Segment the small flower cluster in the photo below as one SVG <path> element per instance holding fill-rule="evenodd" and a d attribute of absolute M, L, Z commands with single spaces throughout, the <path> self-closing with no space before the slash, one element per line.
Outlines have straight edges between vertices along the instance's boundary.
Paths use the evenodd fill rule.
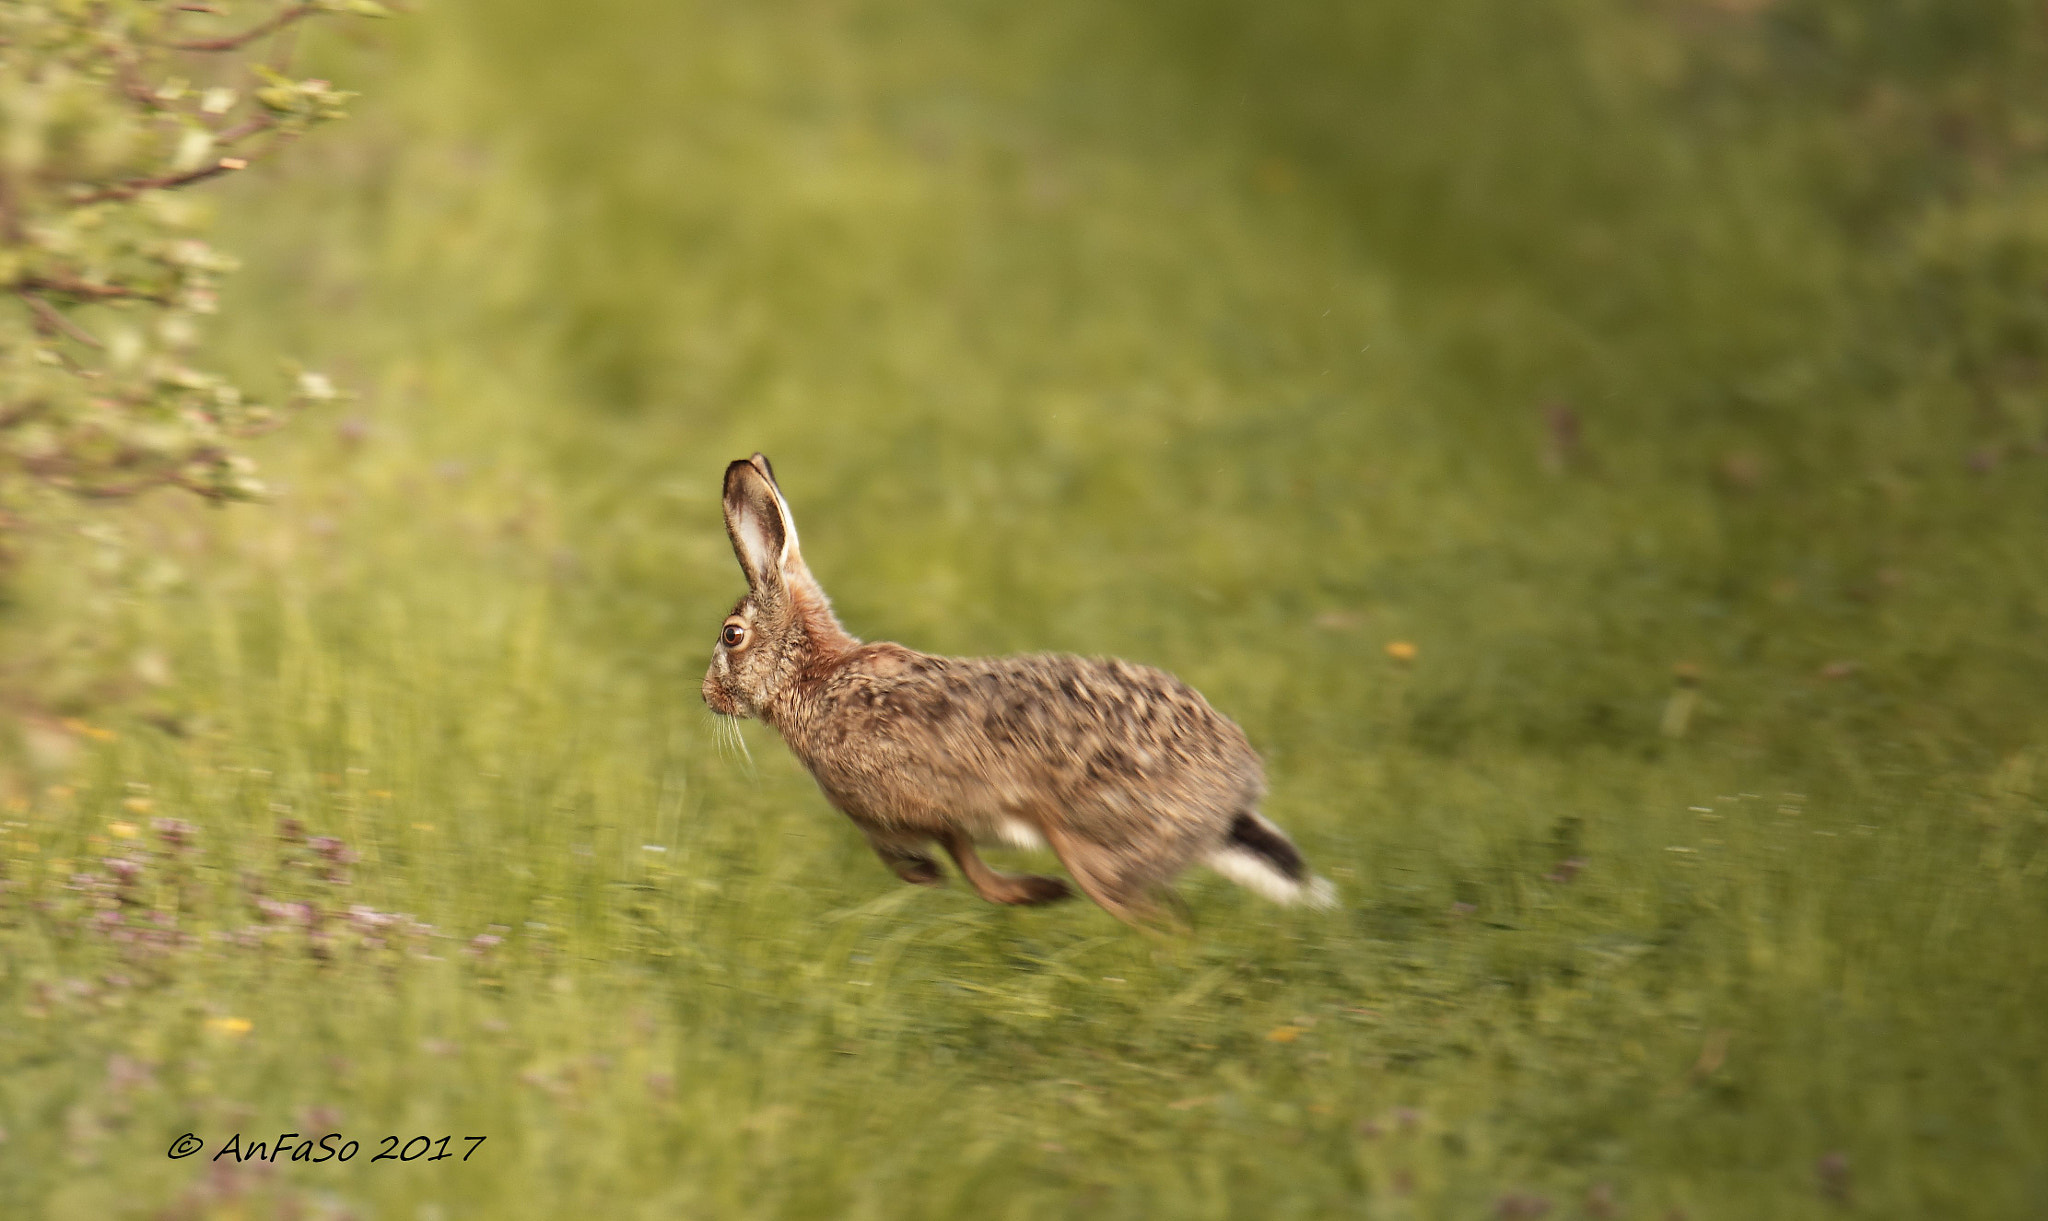
<path fill-rule="evenodd" d="M 196 826 L 178 819 L 158 818 L 152 824 L 163 847 L 153 852 L 141 843 L 122 854 L 103 857 L 100 869 L 72 872 L 64 888 L 78 898 L 74 926 L 145 956 L 158 956 L 195 943 L 191 934 L 181 929 L 178 911 L 163 906 L 164 898 L 176 894 L 188 871 L 185 867 L 199 854 Z"/>
<path fill-rule="evenodd" d="M 277 930 L 302 931 L 307 950 L 318 958 L 329 958 L 347 947 L 367 952 L 390 949 L 425 956 L 429 941 L 437 931 L 409 914 L 380 912 L 361 904 L 350 905 L 345 911 L 330 909 L 309 901 L 284 901 L 258 896 L 252 903 L 260 920 L 232 934 L 222 933 L 223 938 L 246 947 L 270 944 Z"/>
<path fill-rule="evenodd" d="M 243 946 L 270 944 L 274 932 L 283 928 L 303 931 L 306 948 L 317 958 L 329 958 L 345 948 L 371 952 L 388 949 L 428 957 L 427 944 L 438 932 L 409 913 L 382 912 L 364 903 L 351 903 L 344 908 L 330 889 L 353 885 L 348 869 L 362 858 L 341 839 L 328 835 L 308 835 L 302 822 L 287 815 L 278 821 L 277 836 L 284 846 L 278 872 L 287 881 L 294 875 L 311 878 L 316 889 L 304 897 L 285 899 L 266 894 L 267 878 L 245 874 L 243 888 L 258 920 L 230 937 Z"/>
<path fill-rule="evenodd" d="M 313 833 L 287 812 L 276 822 L 276 853 L 270 866 L 247 869 L 236 875 L 210 868 L 202 828 L 181 818 L 155 817 L 146 826 L 120 819 L 90 841 L 109 853 L 84 869 L 59 860 L 48 883 L 0 876 L 0 928 L 11 917 L 27 916 L 65 942 L 105 945 L 119 957 L 100 978 L 40 983 L 30 1010 L 47 1015 L 56 1007 L 110 1003 L 124 989 L 163 982 L 169 956 L 205 947 L 216 951 L 302 952 L 320 963 L 370 962 L 387 968 L 407 960 L 446 961 L 437 943 L 457 943 L 464 958 L 488 969 L 500 959 L 513 931 L 507 924 L 491 924 L 474 936 L 445 932 L 407 912 L 389 911 L 351 898 L 353 870 L 363 856 L 339 836 Z M 122 804 L 136 814 L 149 809 L 153 799 L 131 798 Z"/>

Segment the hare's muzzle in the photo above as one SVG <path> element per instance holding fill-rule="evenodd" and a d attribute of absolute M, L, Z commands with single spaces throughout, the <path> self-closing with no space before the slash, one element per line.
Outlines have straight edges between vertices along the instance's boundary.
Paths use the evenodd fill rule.
<path fill-rule="evenodd" d="M 705 702 L 713 711 L 725 716 L 740 716 L 740 710 L 730 696 L 708 676 L 702 686 L 702 695 Z"/>

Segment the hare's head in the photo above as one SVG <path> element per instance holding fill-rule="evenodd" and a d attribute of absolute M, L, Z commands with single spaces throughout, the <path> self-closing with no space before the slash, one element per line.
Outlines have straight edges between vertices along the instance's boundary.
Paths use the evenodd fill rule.
<path fill-rule="evenodd" d="M 730 463 L 724 477 L 723 504 L 726 526 L 749 589 L 723 621 L 701 692 L 711 709 L 728 716 L 751 717 L 768 710 L 806 667 L 850 641 L 832 613 L 828 601 L 802 560 L 795 525 L 765 456 L 756 452 L 751 458 Z"/>

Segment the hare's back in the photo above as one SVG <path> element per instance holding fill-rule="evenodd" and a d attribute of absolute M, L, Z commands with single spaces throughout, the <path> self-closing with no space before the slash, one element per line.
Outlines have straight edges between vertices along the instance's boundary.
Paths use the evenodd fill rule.
<path fill-rule="evenodd" d="M 1163 671 L 1114 659 L 1045 654 L 998 658 L 948 658 L 875 643 L 841 668 L 819 693 L 818 714 L 784 733 L 839 807 L 861 819 L 913 827 L 960 819 L 992 829 L 1011 816 L 1059 817 L 1084 833 L 1115 837 L 1177 824 L 1191 837 L 1221 835 L 1236 815 L 1255 806 L 1264 792 L 1261 765 L 1241 730 L 1186 684 Z"/>
<path fill-rule="evenodd" d="M 1036 773 L 1032 778 L 1072 801 L 1090 794 L 1128 793 L 1132 799 L 1169 798 L 1236 810 L 1257 801 L 1263 787 L 1259 761 L 1241 730 L 1189 686 L 1164 671 L 1115 659 L 1042 654 L 1003 658 L 947 660 L 945 685 L 951 702 L 961 707 L 993 758 Z"/>

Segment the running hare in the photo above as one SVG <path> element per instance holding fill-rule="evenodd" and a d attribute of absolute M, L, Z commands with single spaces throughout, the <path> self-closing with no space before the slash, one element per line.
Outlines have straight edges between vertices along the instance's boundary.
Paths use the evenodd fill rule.
<path fill-rule="evenodd" d="M 1255 811 L 1264 790 L 1261 762 L 1241 730 L 1184 683 L 1158 670 L 1115 660 L 1045 654 L 1003 658 L 953 658 L 923 654 L 893 643 L 862 643 L 843 628 L 800 554 L 796 527 L 765 456 L 730 463 L 723 487 L 723 516 L 749 589 L 723 624 L 701 692 L 712 710 L 730 717 L 758 716 L 775 727 L 833 804 L 861 829 L 879 855 L 908 883 L 941 884 L 931 845 L 943 846 L 981 897 L 997 904 L 1043 904 L 1070 896 L 1059 878 L 998 873 L 977 856 L 975 843 L 998 840 L 1024 847 L 1050 846 L 1088 897 L 1127 922 L 1150 913 L 1153 892 L 1197 859 L 1277 902 L 1330 906 L 1335 898 L 1328 881 L 1310 876 L 1293 842 Z"/>

